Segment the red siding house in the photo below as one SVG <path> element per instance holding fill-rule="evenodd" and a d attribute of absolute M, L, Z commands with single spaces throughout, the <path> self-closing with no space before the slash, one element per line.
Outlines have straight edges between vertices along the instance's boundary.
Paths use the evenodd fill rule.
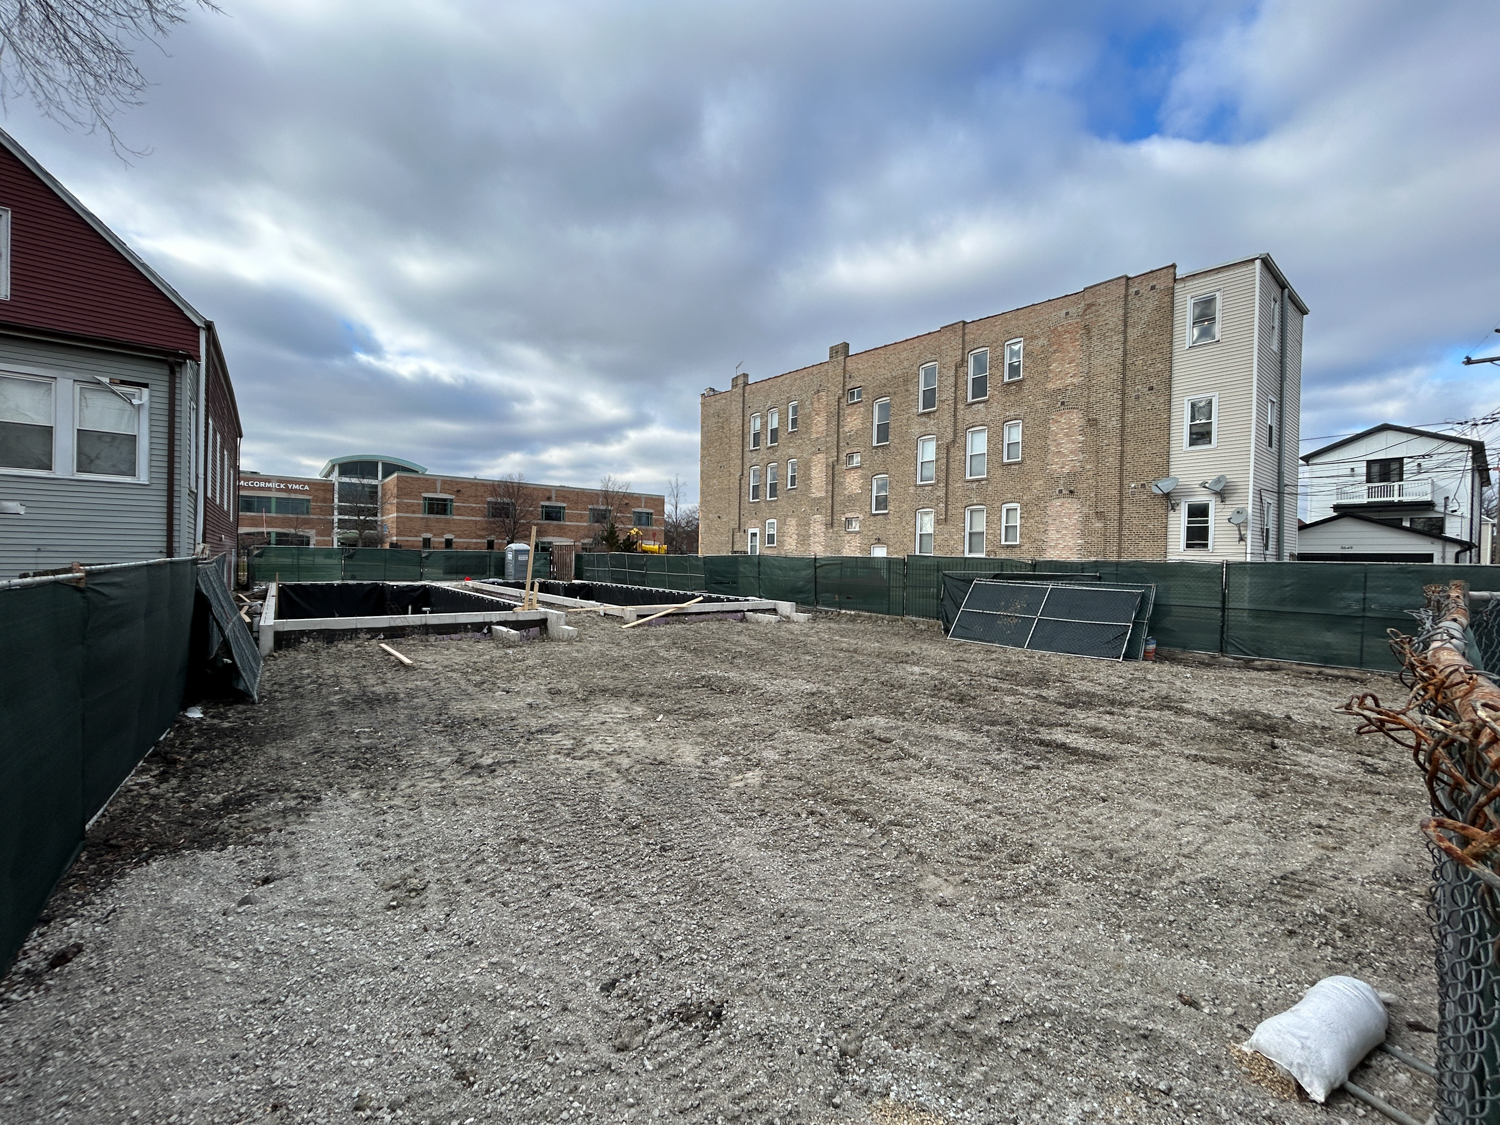
<path fill-rule="evenodd" d="M 82 562 L 97 564 L 201 553 L 233 553 L 237 538 L 236 488 L 242 432 L 230 376 L 213 326 L 9 136 L 0 130 L 0 578 Z"/>

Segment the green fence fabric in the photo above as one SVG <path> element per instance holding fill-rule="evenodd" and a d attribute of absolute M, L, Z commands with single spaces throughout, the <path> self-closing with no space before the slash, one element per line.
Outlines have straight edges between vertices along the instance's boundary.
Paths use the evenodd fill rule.
<path fill-rule="evenodd" d="M 0 839 L 0 965 L 8 964 L 81 844 L 84 827 L 176 717 L 185 693 L 197 582 L 194 561 L 182 560 L 89 574 L 81 586 L 66 582 L 0 590 L 0 627 L 8 641 L 0 650 Z"/>
<path fill-rule="evenodd" d="M 904 615 L 906 586 L 905 563 L 904 558 L 856 557 L 835 557 L 816 558 L 815 579 L 818 607 L 893 615 Z"/>
<path fill-rule="evenodd" d="M 247 565 L 248 580 L 253 584 L 275 581 L 297 582 L 378 581 L 461 581 L 465 579 L 504 578 L 504 552 L 444 550 L 425 551 L 381 548 L 321 548 L 268 546 L 251 549 Z M 549 551 L 537 550 L 534 565 L 534 576 L 544 578 L 550 576 L 551 560 Z M 600 559 L 624 557 L 600 555 Z"/>
<path fill-rule="evenodd" d="M 760 597 L 772 600 L 789 602 L 810 607 L 816 604 L 816 583 L 815 560 L 809 557 L 783 557 L 762 554 L 758 556 Z"/>

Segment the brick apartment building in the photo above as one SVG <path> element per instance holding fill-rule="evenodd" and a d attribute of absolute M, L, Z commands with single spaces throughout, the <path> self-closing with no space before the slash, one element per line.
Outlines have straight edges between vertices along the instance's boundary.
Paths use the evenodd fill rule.
<path fill-rule="evenodd" d="M 416 463 L 385 455 L 361 454 L 331 459 L 317 478 L 273 476 L 242 472 L 239 479 L 240 545 L 369 546 L 430 550 L 501 550 L 511 541 L 528 542 L 534 525 L 538 542 L 551 548 L 559 573 L 571 574 L 572 553 L 599 534 L 611 505 L 598 489 L 431 474 Z M 662 495 L 627 493 L 612 497 L 616 526 L 636 529 L 643 543 L 662 543 L 666 499 Z"/>
<path fill-rule="evenodd" d="M 1261 255 L 1181 276 L 1174 266 L 1109 280 L 1064 296 L 851 355 L 847 343 L 830 347 L 828 361 L 753 383 L 738 374 L 727 391 L 705 391 L 701 402 L 700 549 L 703 553 L 918 554 L 1068 558 L 1294 558 L 1302 318 L 1307 310 L 1268 255 Z"/>

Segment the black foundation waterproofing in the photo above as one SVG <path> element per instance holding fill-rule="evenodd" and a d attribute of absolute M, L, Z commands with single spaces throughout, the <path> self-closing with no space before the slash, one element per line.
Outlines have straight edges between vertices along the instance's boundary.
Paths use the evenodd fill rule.
<path fill-rule="evenodd" d="M 389 616 L 423 613 L 507 612 L 513 608 L 508 604 L 495 598 L 446 587 L 418 583 L 408 584 L 332 582 L 326 583 L 282 583 L 279 588 L 276 615 L 278 620 L 293 620 Z"/>
<path fill-rule="evenodd" d="M 736 597 L 576 580 L 566 582 L 551 580 L 533 581 L 534 586 L 539 593 L 597 602 L 608 605 L 625 606 L 682 604 L 698 597 L 705 602 L 734 602 L 744 600 Z M 524 589 L 524 582 L 491 580 L 490 584 L 517 589 Z"/>

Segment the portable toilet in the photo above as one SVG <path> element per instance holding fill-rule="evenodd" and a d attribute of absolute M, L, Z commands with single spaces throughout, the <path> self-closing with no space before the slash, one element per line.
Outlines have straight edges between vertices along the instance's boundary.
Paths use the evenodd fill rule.
<path fill-rule="evenodd" d="M 527 576 L 527 566 L 531 548 L 527 544 L 519 543 L 511 543 L 504 548 L 504 577 L 506 581 L 524 581 Z"/>

